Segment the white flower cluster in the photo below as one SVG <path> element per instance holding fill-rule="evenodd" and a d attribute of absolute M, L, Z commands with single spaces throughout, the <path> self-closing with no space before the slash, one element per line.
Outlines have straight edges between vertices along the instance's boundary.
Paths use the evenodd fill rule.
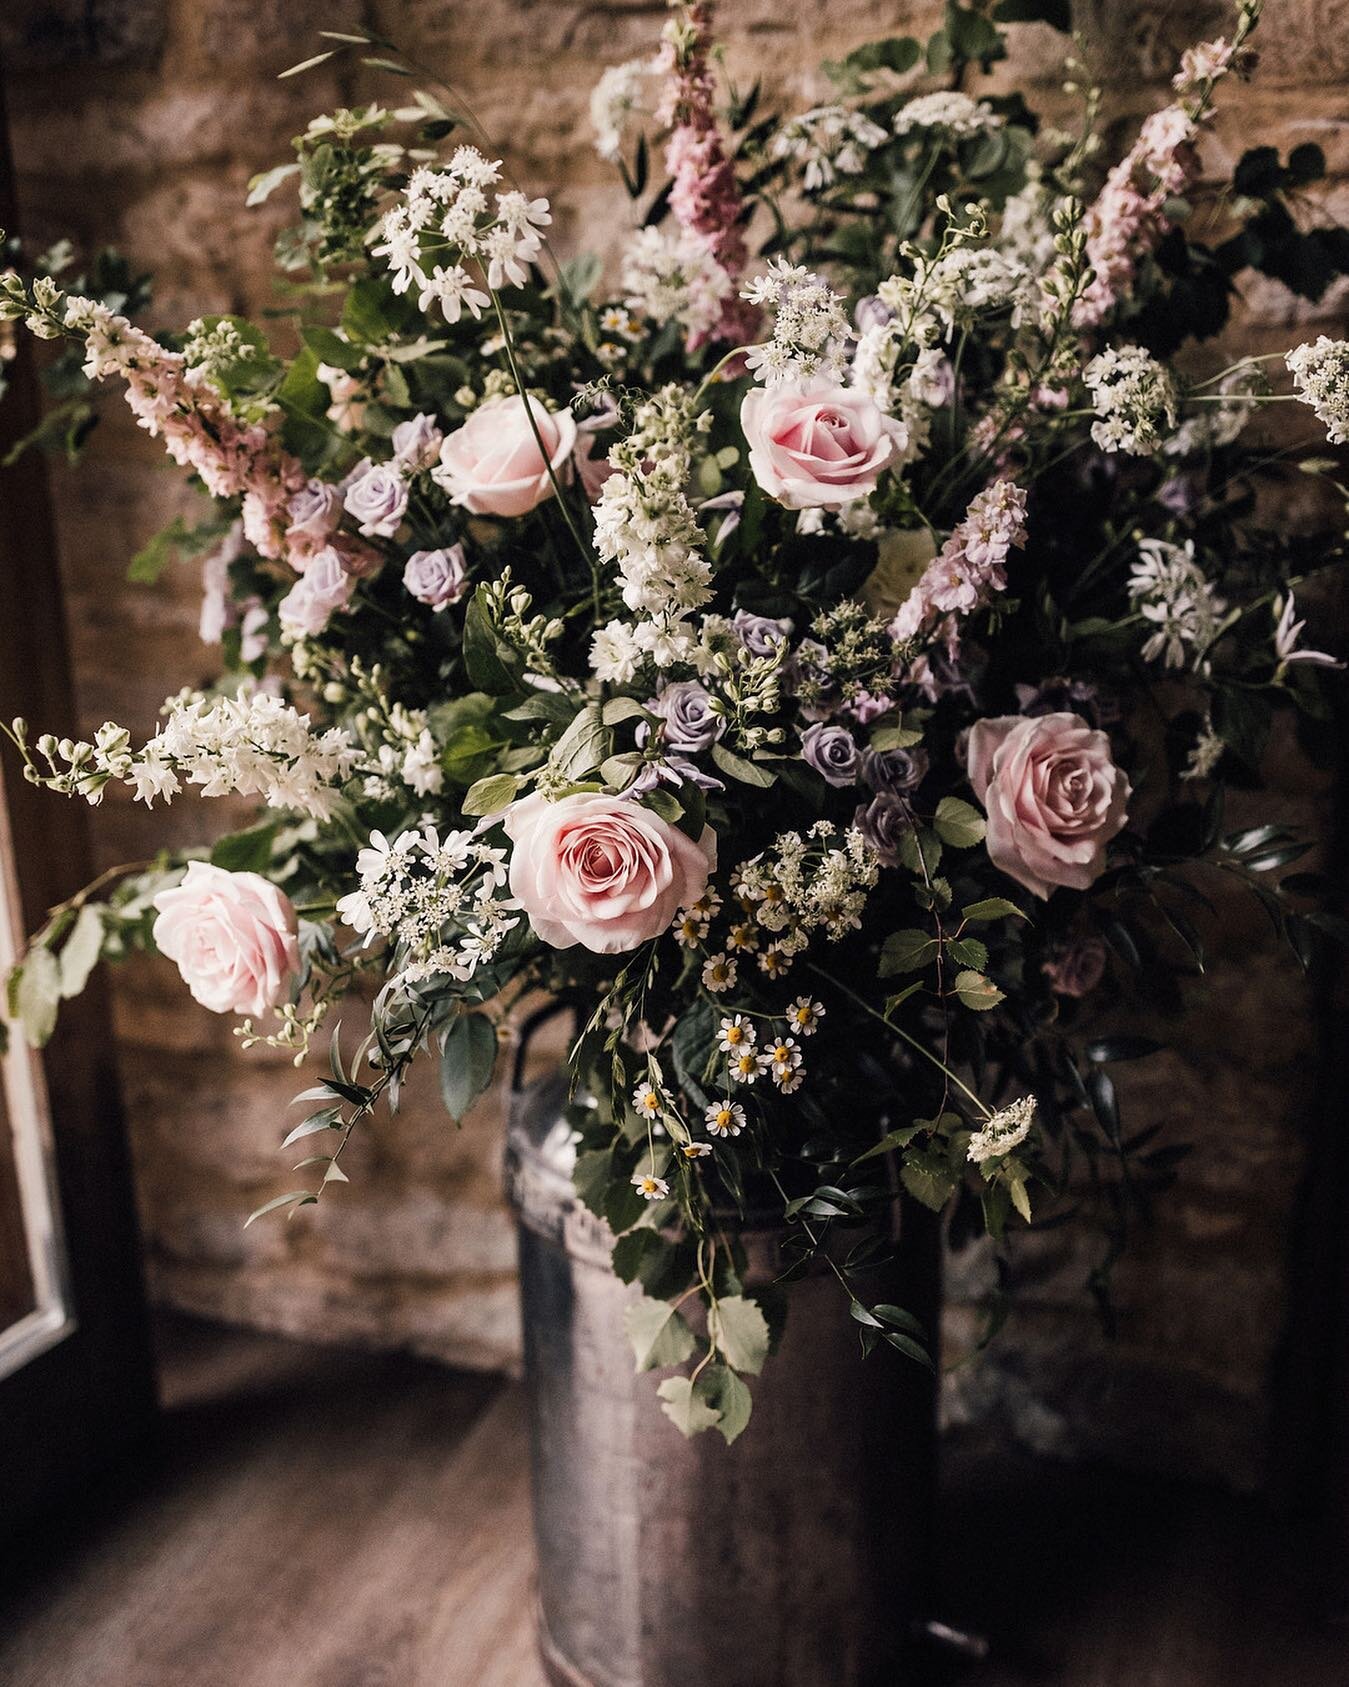
<path fill-rule="evenodd" d="M 1139 559 L 1131 567 L 1128 590 L 1135 607 L 1155 629 L 1143 646 L 1142 655 L 1149 661 L 1160 660 L 1167 669 L 1182 668 L 1192 661 L 1196 671 L 1203 671 L 1208 650 L 1219 631 L 1226 606 L 1196 559 L 1192 539 L 1182 547 L 1154 538 L 1139 542 Z"/>
<path fill-rule="evenodd" d="M 842 382 L 846 373 L 846 348 L 852 337 L 841 296 L 834 292 L 823 279 L 801 266 L 790 266 L 783 257 L 771 261 L 768 273 L 752 282 L 741 295 L 754 306 L 771 308 L 775 316 L 772 340 L 750 348 L 745 360 L 760 380 L 769 385 L 821 376 Z"/>
<path fill-rule="evenodd" d="M 439 794 L 443 789 L 444 771 L 440 761 L 440 747 L 430 729 L 427 711 L 394 703 L 380 723 L 382 740 L 373 754 L 378 771 L 368 774 L 363 783 L 364 794 L 376 801 L 395 800 L 403 795 L 396 787 L 401 784 L 420 797 Z"/>
<path fill-rule="evenodd" d="M 651 68 L 649 61 L 637 59 L 606 68 L 592 91 L 589 103 L 590 119 L 595 132 L 595 150 L 602 159 L 611 163 L 618 160 L 632 114 L 640 108 L 644 85 Z"/>
<path fill-rule="evenodd" d="M 917 130 L 940 130 L 953 137 L 962 138 L 996 129 L 1003 125 L 1003 119 L 986 101 L 977 101 L 963 92 L 948 90 L 913 97 L 896 115 L 893 124 L 896 135 L 904 135 Z"/>
<path fill-rule="evenodd" d="M 759 1030 L 746 1016 L 737 1013 L 720 1019 L 717 1047 L 727 1063 L 724 1077 L 728 1091 L 734 1086 L 749 1086 L 766 1076 L 782 1094 L 791 1094 L 801 1087 L 806 1075 L 801 1047 L 792 1029 L 805 1038 L 813 1035 L 826 1011 L 822 1003 L 800 995 L 786 1013 L 787 1031 L 780 1035 L 773 1031 L 759 1047 Z M 722 1137 L 738 1135 L 746 1122 L 743 1107 L 730 1100 L 729 1092 L 725 1100 L 711 1103 L 704 1117 L 710 1135 Z"/>
<path fill-rule="evenodd" d="M 83 795 L 96 805 L 112 779 L 132 786 L 137 800 L 172 799 L 186 784 L 199 787 L 204 796 L 239 795 L 261 797 L 269 807 L 295 811 L 320 820 L 330 817 L 341 788 L 361 757 L 347 733 L 336 727 L 314 735 L 308 718 L 266 691 L 212 697 L 187 690 L 165 704 L 165 724 L 138 754 L 132 750 L 128 730 L 107 722 L 90 744 L 44 736 L 36 744 L 53 772 L 41 782 L 56 790 Z"/>
<path fill-rule="evenodd" d="M 1091 435 L 1098 446 L 1107 453 L 1122 452 L 1146 456 L 1160 449 L 1177 424 L 1178 393 L 1170 372 L 1140 345 L 1107 348 L 1088 363 L 1082 375 L 1098 419 L 1092 424 Z"/>
<path fill-rule="evenodd" d="M 970 325 L 979 317 L 1009 311 L 1013 327 L 1020 326 L 1040 300 L 1034 276 L 1020 263 L 999 248 L 963 234 L 934 258 L 915 256 L 911 275 L 895 275 L 880 284 L 877 297 L 893 313 L 905 337 L 927 347 L 942 337 L 949 339 L 957 327 Z"/>
<path fill-rule="evenodd" d="M 1293 377 L 1297 396 L 1312 409 L 1326 427 L 1329 443 L 1338 444 L 1349 443 L 1349 341 L 1333 340 L 1322 333 L 1316 341 L 1302 344 L 1287 354 L 1285 362 Z"/>
<path fill-rule="evenodd" d="M 383 243 L 372 248 L 374 256 L 385 258 L 393 276 L 393 289 L 401 294 L 416 286 L 422 312 L 438 305 L 448 323 L 459 321 L 465 309 L 478 318 L 490 300 L 462 261 L 476 260 L 490 290 L 526 283 L 528 268 L 538 256 L 542 242 L 538 230 L 552 222 L 547 199 L 530 199 L 515 191 L 496 193 L 492 204 L 487 193 L 500 176 L 502 166 L 470 146 L 460 146 L 443 169 L 420 166 L 413 171 L 400 202 L 385 214 L 381 227 Z"/>
<path fill-rule="evenodd" d="M 732 292 L 732 281 L 718 262 L 708 242 L 693 230 L 680 228 L 668 233 L 652 226 L 636 232 L 623 253 L 620 280 L 629 310 L 658 324 L 674 321 L 682 327 L 688 339 L 705 335 L 720 321 L 725 302 Z"/>
<path fill-rule="evenodd" d="M 1023 1097 L 991 1116 L 971 1137 L 968 1148 L 968 1161 L 978 1164 L 1006 1155 L 1024 1142 L 1029 1134 L 1035 1119 L 1036 1104 L 1033 1097 Z"/>
<path fill-rule="evenodd" d="M 857 176 L 866 168 L 868 154 L 886 142 L 887 132 L 863 114 L 837 104 L 813 108 L 785 123 L 774 137 L 770 149 L 770 156 L 776 159 L 790 158 L 803 167 L 803 185 L 808 192 L 830 187 L 839 176 Z"/>
<path fill-rule="evenodd" d="M 405 832 L 392 841 L 375 831 L 356 859 L 360 888 L 339 899 L 336 911 L 351 929 L 365 936 L 367 946 L 378 937 L 395 940 L 399 951 L 394 977 L 411 985 L 442 975 L 465 981 L 496 953 L 508 932 L 519 923 L 518 904 L 500 893 L 507 883 L 507 851 L 484 843 L 471 831 L 455 831 L 442 838 L 429 825 L 422 830 Z"/>
<path fill-rule="evenodd" d="M 1032 276 L 1041 276 L 1052 266 L 1057 255 L 1054 212 L 1062 202 L 1040 175 L 1031 175 L 1024 186 L 1006 200 L 1002 210 L 996 241 L 998 250 Z"/>
<path fill-rule="evenodd" d="M 1225 748 L 1224 739 L 1214 731 L 1211 720 L 1206 718 L 1188 754 L 1186 766 L 1179 776 L 1182 781 L 1194 781 L 1208 778 L 1221 761 Z"/>
<path fill-rule="evenodd" d="M 790 956 L 800 951 L 816 932 L 833 942 L 860 927 L 860 917 L 868 895 L 879 879 L 880 860 L 858 828 L 841 829 L 825 819 L 815 822 L 806 835 L 788 831 L 777 836 L 771 850 L 739 865 L 732 876 L 732 891 L 758 926 L 775 935 Z"/>

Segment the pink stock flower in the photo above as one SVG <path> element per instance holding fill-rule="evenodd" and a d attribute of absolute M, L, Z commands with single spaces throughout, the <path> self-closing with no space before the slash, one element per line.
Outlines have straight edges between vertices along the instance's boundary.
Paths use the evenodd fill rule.
<path fill-rule="evenodd" d="M 212 1012 L 257 1016 L 276 1006 L 287 993 L 292 977 L 300 967 L 296 913 L 288 898 L 270 881 L 252 872 L 232 873 L 199 860 L 190 862 L 183 882 L 156 895 L 153 939 L 160 952 L 175 962 L 194 999 Z"/>
<path fill-rule="evenodd" d="M 978 720 L 971 729 L 968 747 L 969 780 L 987 813 L 986 849 L 995 866 L 1039 897 L 1046 899 L 1057 885 L 1086 890 L 1105 869 L 1107 844 L 1125 826 L 1131 789 L 1126 775 L 1113 761 L 1107 734 L 1093 729 L 1077 714 L 1057 713 L 1033 717 L 1015 716 Z"/>
<path fill-rule="evenodd" d="M 698 899 L 716 862 L 716 836 L 706 827 L 697 843 L 638 802 L 602 794 L 569 796 L 554 803 L 535 793 L 511 805 L 503 819 L 512 843 L 510 886 L 540 940 L 560 949 L 578 944 L 600 955 L 627 952 L 667 930 L 678 909 Z"/>

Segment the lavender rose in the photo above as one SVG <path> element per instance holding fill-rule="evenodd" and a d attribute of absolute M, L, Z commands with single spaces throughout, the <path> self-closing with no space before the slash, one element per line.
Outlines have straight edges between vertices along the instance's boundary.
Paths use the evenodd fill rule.
<path fill-rule="evenodd" d="M 402 520 L 408 501 L 408 487 L 398 467 L 393 464 L 377 464 L 371 466 L 348 486 L 345 498 L 345 508 L 357 522 L 361 533 L 367 537 L 392 537 Z"/>
<path fill-rule="evenodd" d="M 307 549 L 311 552 L 321 548 L 340 523 L 342 508 L 342 492 L 336 485 L 316 479 L 310 479 L 304 488 L 290 497 L 286 507 L 289 524 L 286 533 L 289 551 Z"/>
<path fill-rule="evenodd" d="M 844 727 L 817 723 L 807 728 L 802 737 L 802 756 L 806 763 L 822 776 L 830 785 L 840 787 L 855 784 L 861 762 L 858 746 L 850 733 Z"/>
<path fill-rule="evenodd" d="M 329 545 L 315 555 L 303 574 L 278 605 L 278 614 L 282 629 L 298 636 L 314 636 L 323 631 L 334 612 L 345 607 L 349 603 L 355 587 L 355 576 L 347 569 L 342 552 Z"/>
<path fill-rule="evenodd" d="M 863 781 L 875 791 L 885 791 L 894 794 L 906 794 L 914 790 L 927 774 L 929 767 L 928 753 L 922 747 L 912 749 L 898 748 L 881 752 L 870 750 L 864 751 L 861 758 L 861 776 Z"/>
<path fill-rule="evenodd" d="M 257 1016 L 278 1005 L 299 965 L 296 912 L 287 897 L 266 879 L 252 872 L 232 873 L 199 860 L 190 862 L 183 882 L 156 895 L 153 939 L 160 952 L 175 962 L 194 999 L 213 1012 Z"/>
<path fill-rule="evenodd" d="M 739 609 L 735 612 L 732 622 L 732 630 L 751 656 L 762 657 L 772 655 L 794 630 L 791 619 L 775 619 Z"/>
<path fill-rule="evenodd" d="M 456 544 L 450 548 L 419 551 L 410 556 L 404 569 L 403 582 L 411 596 L 438 612 L 460 599 L 467 589 L 468 581 L 463 544 Z"/>
<path fill-rule="evenodd" d="M 886 865 L 894 866 L 899 863 L 901 847 L 906 836 L 913 830 L 914 822 L 909 806 L 900 798 L 889 793 L 883 792 L 876 795 L 869 804 L 860 806 L 855 811 L 853 824 Z"/>
<path fill-rule="evenodd" d="M 636 802 L 603 794 L 570 796 L 551 803 L 536 792 L 510 806 L 502 819 L 513 846 L 509 870 L 511 891 L 527 914 L 534 932 L 544 942 L 560 949 L 579 944 L 600 955 L 627 952 L 667 930 L 678 909 L 698 899 L 716 862 L 716 835 L 707 827 L 697 842 Z"/>
<path fill-rule="evenodd" d="M 393 462 L 409 472 L 428 469 L 436 463 L 444 436 L 433 415 L 421 413 L 401 423 L 394 428 L 391 438 Z"/>
<path fill-rule="evenodd" d="M 648 705 L 649 710 L 663 720 L 663 743 L 672 751 L 686 755 L 695 754 L 706 749 L 724 733 L 726 721 L 714 708 L 711 696 L 698 681 L 681 681 L 666 685 Z"/>
<path fill-rule="evenodd" d="M 987 850 L 995 866 L 1038 896 L 1047 899 L 1057 885 L 1086 890 L 1105 869 L 1106 845 L 1125 826 L 1131 789 L 1125 773 L 1113 762 L 1108 737 L 1073 713 L 1053 713 L 1036 717 L 1003 717 L 977 721 L 970 732 L 968 753 L 969 779 L 988 816 Z"/>

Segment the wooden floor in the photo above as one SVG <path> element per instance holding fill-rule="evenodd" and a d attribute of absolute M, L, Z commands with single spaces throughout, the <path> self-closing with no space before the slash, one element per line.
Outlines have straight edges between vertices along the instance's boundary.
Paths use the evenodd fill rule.
<path fill-rule="evenodd" d="M 162 1331 L 166 1432 L 155 1456 L 131 1464 L 24 1549 L 23 1563 L 0 1565 L 0 1682 L 6 1687 L 540 1687 L 530 1628 L 532 1571 L 521 1401 L 517 1388 L 406 1358 L 325 1350 L 174 1319 Z M 978 1687 L 1347 1687 L 1349 1633 L 1323 1630 L 1311 1617 L 1312 1566 L 1300 1539 L 1253 1502 L 1053 1466 L 1005 1453 L 995 1461 L 957 1445 L 946 1459 L 942 1567 L 953 1619 L 986 1630 L 994 1644 L 988 1664 L 933 1665 L 931 1681 Z"/>

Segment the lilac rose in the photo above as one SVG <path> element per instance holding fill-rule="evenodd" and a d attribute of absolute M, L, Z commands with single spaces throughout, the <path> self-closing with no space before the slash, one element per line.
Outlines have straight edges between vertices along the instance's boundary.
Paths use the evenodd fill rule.
<path fill-rule="evenodd" d="M 408 501 L 408 487 L 397 467 L 392 464 L 377 464 L 370 466 L 348 486 L 345 498 L 345 508 L 357 522 L 361 533 L 367 537 L 392 537 L 402 520 Z"/>
<path fill-rule="evenodd" d="M 332 547 L 326 547 L 318 553 L 278 606 L 278 615 L 283 630 L 298 636 L 314 636 L 323 631 L 334 612 L 347 606 L 355 588 L 355 577 L 345 566 L 341 553 Z"/>
<path fill-rule="evenodd" d="M 663 742 L 668 749 L 686 755 L 695 754 L 706 749 L 724 733 L 725 719 L 715 710 L 711 696 L 698 681 L 681 681 L 666 685 L 647 707 L 663 721 Z"/>
<path fill-rule="evenodd" d="M 791 619 L 777 619 L 756 614 L 740 609 L 735 612 L 732 622 L 732 629 L 741 643 L 751 656 L 763 657 L 772 655 L 794 630 Z"/>
<path fill-rule="evenodd" d="M 817 723 L 807 728 L 802 737 L 802 758 L 832 786 L 843 787 L 856 782 L 861 760 L 857 743 L 844 727 Z"/>
<path fill-rule="evenodd" d="M 886 865 L 894 866 L 899 863 L 901 847 L 905 838 L 914 828 L 913 816 L 908 806 L 900 797 L 883 792 L 876 795 L 869 804 L 857 807 L 853 823 L 864 839 Z"/>
<path fill-rule="evenodd" d="M 430 469 L 439 459 L 439 452 L 444 436 L 432 414 L 420 413 L 414 417 L 401 423 L 394 428 L 391 438 L 393 462 L 408 471 Z"/>
<path fill-rule="evenodd" d="M 468 577 L 462 543 L 445 549 L 421 550 L 409 557 L 404 570 L 403 583 L 413 597 L 438 612 L 460 599 L 468 588 Z"/>
<path fill-rule="evenodd" d="M 922 747 L 912 749 L 898 748 L 886 751 L 867 750 L 861 755 L 861 779 L 874 790 L 903 795 L 913 791 L 927 774 L 929 767 L 929 756 Z"/>
<path fill-rule="evenodd" d="M 342 510 L 342 492 L 336 485 L 317 479 L 310 479 L 302 489 L 290 497 L 286 505 L 288 519 L 287 539 L 307 541 L 317 550 L 339 526 Z"/>

